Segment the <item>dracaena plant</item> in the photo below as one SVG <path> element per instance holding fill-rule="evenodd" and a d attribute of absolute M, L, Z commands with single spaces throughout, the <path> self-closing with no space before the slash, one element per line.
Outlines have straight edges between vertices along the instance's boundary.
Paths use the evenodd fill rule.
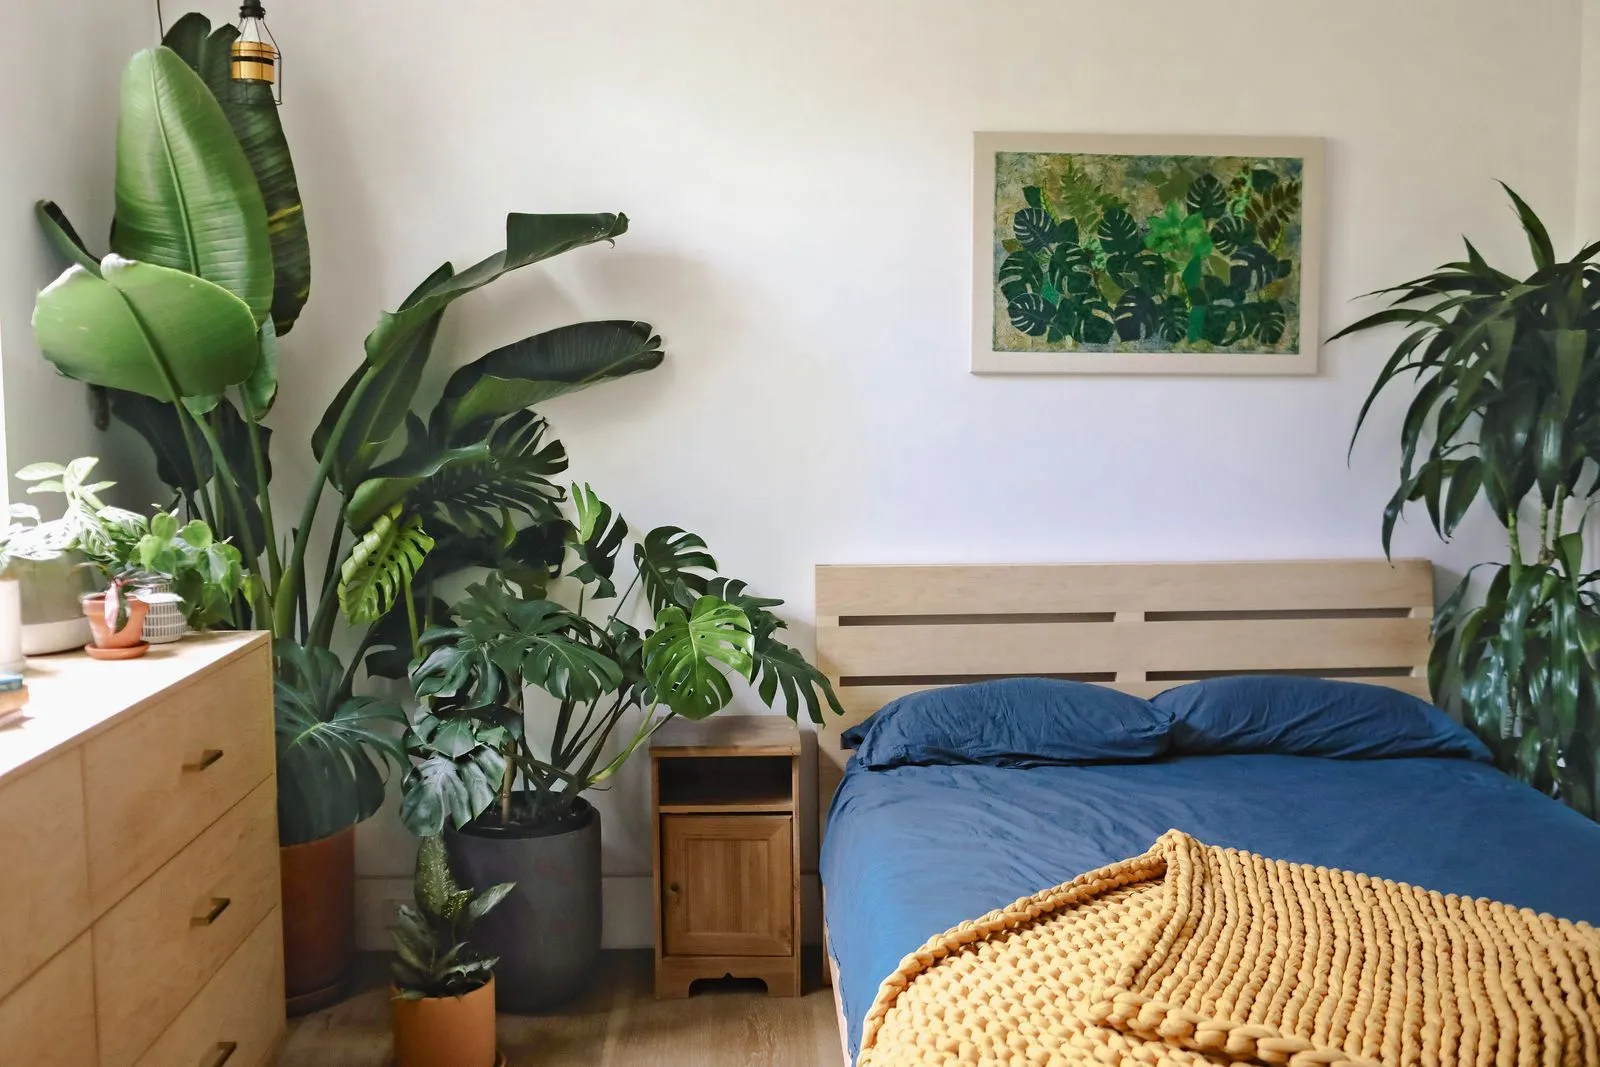
<path fill-rule="evenodd" d="M 770 707 L 782 696 L 791 717 L 803 706 L 820 723 L 823 703 L 842 713 L 829 681 L 778 636 L 785 624 L 771 611 L 783 602 L 751 595 L 743 582 L 715 576 L 716 563 L 700 537 L 672 526 L 652 530 L 632 546 L 633 575 L 619 595 L 616 566 L 629 537 L 628 524 L 586 486 L 573 488 L 574 520 L 548 523 L 554 563 L 518 576 L 519 589 L 500 576 L 473 587 L 439 624 L 415 635 L 418 655 L 409 673 L 419 702 L 406 743 L 414 764 L 403 786 L 402 817 L 415 834 L 429 836 L 485 818 L 484 826 L 560 824 L 584 791 L 610 778 L 671 716 L 705 719 L 733 701 L 732 678 L 743 678 Z M 629 718 L 637 719 L 614 748 L 611 738 Z M 543 697 L 532 712 L 524 701 L 530 691 Z"/>
<path fill-rule="evenodd" d="M 1383 516 L 1382 539 L 1387 554 L 1396 521 L 1407 503 L 1422 502 L 1438 535 L 1448 539 L 1474 502 L 1482 498 L 1506 531 L 1509 559 L 1491 565 L 1482 596 L 1474 596 L 1471 571 L 1435 613 L 1429 675 L 1436 700 L 1459 699 L 1468 723 L 1490 744 L 1503 768 L 1594 818 L 1600 780 L 1600 572 L 1584 571 L 1581 529 L 1573 530 L 1573 515 L 1585 515 L 1596 494 L 1596 459 L 1600 457 L 1600 292 L 1600 242 L 1558 261 L 1547 229 L 1529 206 L 1507 187 L 1531 248 L 1535 270 L 1521 278 L 1491 266 L 1468 240 L 1465 259 L 1387 290 L 1393 305 L 1350 326 L 1335 338 L 1387 325 L 1402 324 L 1409 331 L 1386 363 L 1359 415 L 1357 435 L 1379 393 L 1402 382 L 1415 391 L 1402 425 L 1400 482 Z"/>
<path fill-rule="evenodd" d="M 458 885 L 450 869 L 446 850 L 439 836 L 421 841 L 414 878 L 415 906 L 401 905 L 394 934 L 397 958 L 391 970 L 396 997 L 409 1000 L 463 996 L 484 987 L 492 980 L 497 958 L 480 956 L 469 943 L 473 927 L 490 912 L 513 890 L 515 883 L 501 883 L 480 893 Z"/>
<path fill-rule="evenodd" d="M 628 230 L 623 214 L 509 216 L 503 249 L 461 271 L 443 264 L 393 311 L 381 313 L 349 378 L 328 404 L 311 442 L 315 469 L 291 524 L 280 528 L 271 500 L 273 434 L 268 425 L 279 393 L 278 361 L 293 359 L 289 336 L 310 293 L 310 255 L 304 212 L 278 110 L 263 93 L 239 96 L 227 75 L 233 28 L 212 29 L 205 17 L 190 14 L 173 27 L 163 46 L 134 55 L 123 80 L 110 251 L 93 250 L 53 202 L 38 205 L 42 229 L 72 266 L 38 298 L 33 323 L 41 350 L 60 372 L 88 383 L 105 416 L 126 422 L 148 442 L 175 506 L 242 552 L 242 593 L 231 609 L 236 625 L 272 630 L 279 647 L 298 646 L 314 659 L 316 678 L 335 677 L 332 690 L 302 688 L 309 673 L 279 663 L 278 716 L 333 715 L 350 700 L 360 655 L 343 664 L 330 651 L 340 615 L 359 628 L 361 650 L 387 647 L 389 616 L 415 609 L 417 583 L 468 568 L 519 569 L 542 566 L 544 543 L 526 530 L 557 516 L 566 454 L 531 407 L 556 396 L 660 365 L 660 340 L 648 324 L 626 321 L 578 323 L 515 342 L 457 369 L 424 414 L 413 413 L 443 318 L 455 302 L 509 273 L 582 246 L 614 240 Z M 280 830 L 285 844 L 312 840 L 327 823 L 301 821 L 301 807 L 280 806 Z M 286 795 L 365 780 L 364 772 L 293 782 L 305 767 L 280 767 Z M 335 810 L 359 814 L 370 807 L 351 794 Z M 377 750 L 358 746 L 338 751 L 371 762 Z M 311 398 L 293 397 L 291 406 L 303 411 Z"/>

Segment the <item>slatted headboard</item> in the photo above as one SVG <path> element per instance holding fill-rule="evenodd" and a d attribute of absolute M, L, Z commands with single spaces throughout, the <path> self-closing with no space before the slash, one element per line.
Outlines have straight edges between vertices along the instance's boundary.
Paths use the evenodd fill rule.
<path fill-rule="evenodd" d="M 839 735 L 894 698 L 920 689 L 1003 676 L 1042 675 L 1091 681 L 1145 697 L 1196 678 L 1239 673 L 1293 673 L 1345 678 L 1386 685 L 1427 697 L 1426 668 L 1433 601 L 1432 565 L 1427 560 L 1341 560 L 1219 563 L 921 566 L 819 566 L 816 571 L 818 663 L 837 688 L 847 716 L 829 719 L 818 736 L 819 831 L 848 756 Z"/>

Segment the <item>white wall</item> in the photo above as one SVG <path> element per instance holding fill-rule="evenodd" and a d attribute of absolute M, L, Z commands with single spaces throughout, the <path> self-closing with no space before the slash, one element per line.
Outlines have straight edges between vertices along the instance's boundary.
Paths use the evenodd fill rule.
<path fill-rule="evenodd" d="M 1508 179 L 1566 236 L 1577 215 L 1581 0 L 1227 0 L 1106 4 L 1097 0 L 809 0 L 475 0 L 446 13 L 428 0 L 277 0 L 270 16 L 287 54 L 289 121 L 317 250 L 313 303 L 286 350 L 280 441 L 304 440 L 326 399 L 355 363 L 371 321 L 444 258 L 468 262 L 494 247 L 504 211 L 627 210 L 635 225 L 615 250 L 589 250 L 507 282 L 461 306 L 441 348 L 465 361 L 516 337 L 581 317 L 639 316 L 667 338 L 672 362 L 656 374 L 550 404 L 548 412 L 588 478 L 639 526 L 673 522 L 705 534 L 727 569 L 790 601 L 800 641 L 808 643 L 813 564 L 824 561 L 1142 560 L 1376 555 L 1380 512 L 1395 480 L 1398 396 L 1380 405 L 1350 465 L 1344 458 L 1355 413 L 1392 337 L 1370 337 L 1329 348 L 1315 379 L 978 379 L 968 374 L 971 132 L 992 129 L 1300 135 L 1327 137 L 1329 165 L 1325 321 L 1330 333 L 1369 308 L 1352 298 L 1456 257 L 1464 230 L 1492 257 L 1522 270 L 1526 252 L 1494 178 Z M 641 762 L 605 799 L 610 940 L 648 938 L 647 841 Z M 1397 553 L 1431 555 L 1449 571 L 1501 551 L 1491 523 L 1471 521 L 1453 546 L 1441 546 L 1419 515 L 1399 532 Z M 368 898 L 402 894 L 409 856 L 402 836 L 374 825 L 362 840 Z"/>
<path fill-rule="evenodd" d="M 8 472 L 36 460 L 64 461 L 86 453 L 103 456 L 102 470 L 125 480 L 124 502 L 145 503 L 149 460 L 122 433 L 108 440 L 93 430 L 83 385 L 62 378 L 41 358 L 32 338 L 31 317 L 35 294 L 62 271 L 60 258 L 39 233 L 33 212 L 36 199 L 58 200 L 93 247 L 102 247 L 110 225 L 119 80 L 128 56 L 157 36 L 153 6 L 122 0 L 7 0 L 0 4 L 0 39 L 8 43 L 0 68 L 0 200 L 0 351 L 3 355 L 5 429 L 0 471 Z"/>

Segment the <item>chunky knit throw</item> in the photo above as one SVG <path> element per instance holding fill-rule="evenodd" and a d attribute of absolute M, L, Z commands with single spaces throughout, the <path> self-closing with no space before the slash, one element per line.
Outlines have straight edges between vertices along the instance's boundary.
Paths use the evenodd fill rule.
<path fill-rule="evenodd" d="M 860 1067 L 942 1064 L 1198 1066 L 1249 1063 L 1298 1067 L 1380 1064 L 1407 1067 L 1591 1067 L 1600 1062 L 1600 930 L 1492 902 L 1444 895 L 1359 874 L 1270 860 L 1249 853 L 1211 847 L 1171 830 L 1148 852 L 1017 902 L 930 940 L 883 983 L 864 1023 Z"/>

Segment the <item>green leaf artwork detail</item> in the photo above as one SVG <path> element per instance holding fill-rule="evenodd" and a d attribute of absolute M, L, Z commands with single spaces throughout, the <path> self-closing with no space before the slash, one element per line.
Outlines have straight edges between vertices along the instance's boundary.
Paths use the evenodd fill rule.
<path fill-rule="evenodd" d="M 995 351 L 1009 352 L 1297 353 L 1300 349 L 1304 161 L 1294 157 L 1144 156 L 1087 153 L 1001 152 L 996 154 L 993 287 Z"/>

